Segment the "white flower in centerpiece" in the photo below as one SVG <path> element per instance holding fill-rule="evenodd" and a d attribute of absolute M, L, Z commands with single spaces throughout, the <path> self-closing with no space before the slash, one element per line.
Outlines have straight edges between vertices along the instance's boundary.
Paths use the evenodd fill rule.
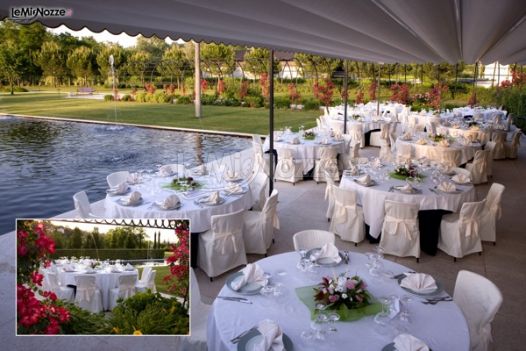
<path fill-rule="evenodd" d="M 345 299 L 349 296 L 347 294 L 343 293 L 342 296 L 343 299 Z"/>

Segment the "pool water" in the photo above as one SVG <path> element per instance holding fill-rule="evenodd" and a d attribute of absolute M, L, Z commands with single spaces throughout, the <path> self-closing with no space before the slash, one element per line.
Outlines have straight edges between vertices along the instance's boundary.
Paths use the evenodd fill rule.
<path fill-rule="evenodd" d="M 190 168 L 248 148 L 251 144 L 250 139 L 238 137 L 173 131 L 135 127 L 127 127 L 76 122 L 54 121 L 6 116 L 0 116 L 0 235 L 15 229 L 15 218 L 46 218 L 74 209 L 72 195 L 77 191 L 85 190 L 91 202 L 103 199 L 107 188 L 106 177 L 111 172 L 122 170 L 136 171 L 156 169 L 159 165 L 171 163 L 181 163 Z"/>

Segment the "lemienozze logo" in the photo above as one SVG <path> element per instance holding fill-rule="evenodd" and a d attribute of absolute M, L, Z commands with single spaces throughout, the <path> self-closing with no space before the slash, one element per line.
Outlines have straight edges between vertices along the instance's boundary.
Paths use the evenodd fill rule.
<path fill-rule="evenodd" d="M 71 17 L 73 13 L 73 9 L 60 8 L 56 8 L 40 6 L 22 6 L 18 7 L 10 7 L 10 19 L 14 21 L 28 23 L 32 22 L 39 18 L 50 18 Z"/>

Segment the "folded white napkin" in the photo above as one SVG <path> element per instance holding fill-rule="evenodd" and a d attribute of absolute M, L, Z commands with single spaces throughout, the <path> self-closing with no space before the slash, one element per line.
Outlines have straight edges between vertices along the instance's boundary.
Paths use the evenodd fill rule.
<path fill-rule="evenodd" d="M 454 183 L 446 181 L 439 183 L 438 187 L 438 190 L 445 192 L 454 192 L 456 191 L 456 187 Z"/>
<path fill-rule="evenodd" d="M 419 138 L 421 139 L 418 139 L 416 143 L 420 145 L 424 145 L 428 143 L 427 142 L 424 138 Z"/>
<path fill-rule="evenodd" d="M 117 194 L 121 194 L 125 193 L 128 189 L 128 187 L 129 187 L 127 182 L 123 182 L 110 189 L 112 193 Z"/>
<path fill-rule="evenodd" d="M 140 175 L 137 173 L 130 173 L 127 180 L 128 184 L 138 184 L 140 181 Z"/>
<path fill-rule="evenodd" d="M 429 351 L 428 346 L 421 340 L 409 334 L 400 334 L 393 340 L 394 342 L 395 349 L 399 351 Z"/>
<path fill-rule="evenodd" d="M 291 142 L 293 144 L 299 144 L 300 142 L 299 138 L 298 137 L 294 137 Z"/>
<path fill-rule="evenodd" d="M 243 274 L 233 281 L 232 281 L 231 285 L 232 289 L 236 290 L 236 291 L 240 289 L 244 286 L 249 283 L 256 283 L 264 286 L 267 284 L 267 280 L 265 277 L 263 269 L 259 265 L 255 264 L 249 264 L 243 269 L 241 271 Z"/>
<path fill-rule="evenodd" d="M 421 273 L 406 273 L 406 277 L 400 282 L 400 286 L 404 287 L 416 292 L 421 293 L 430 293 L 436 291 L 437 287 L 436 283 L 433 277 L 427 274 Z"/>
<path fill-rule="evenodd" d="M 453 181 L 457 183 L 462 184 L 468 183 L 471 181 L 469 176 L 466 175 L 462 173 L 461 173 L 454 175 L 452 178 Z"/>
<path fill-rule="evenodd" d="M 128 271 L 134 270 L 134 267 L 129 263 L 125 266 L 125 270 Z"/>
<path fill-rule="evenodd" d="M 162 201 L 161 206 L 164 209 L 170 209 L 174 208 L 179 205 L 180 201 L 179 197 L 175 194 L 171 194 L 173 195 L 170 195 Z"/>
<path fill-rule="evenodd" d="M 414 191 L 414 187 L 411 184 L 407 183 L 403 186 L 398 187 L 398 190 L 402 192 L 408 193 L 412 193 Z"/>
<path fill-rule="evenodd" d="M 211 193 L 205 201 L 211 204 L 218 204 L 220 201 L 220 196 L 218 191 Z"/>
<path fill-rule="evenodd" d="M 253 350 L 256 351 L 280 351 L 285 350 L 283 342 L 283 333 L 279 325 L 275 322 L 269 319 L 266 319 L 258 323 L 258 327 L 257 329 L 261 334 L 263 336 L 259 342 L 255 344 Z"/>
<path fill-rule="evenodd" d="M 449 145 L 450 145 L 448 140 L 444 139 L 443 139 L 439 141 L 438 144 L 440 146 L 445 147 L 449 147 Z"/>
<path fill-rule="evenodd" d="M 141 193 L 137 191 L 133 191 L 129 196 L 122 198 L 122 203 L 128 205 L 134 205 L 140 202 L 142 198 L 142 197 Z"/>
<path fill-rule="evenodd" d="M 358 182 L 362 184 L 367 185 L 371 183 L 371 179 L 370 175 L 367 174 L 358 178 L 357 179 Z"/>
<path fill-rule="evenodd" d="M 238 184 L 234 183 L 229 183 L 226 188 L 227 192 L 232 194 L 236 194 L 241 193 L 243 192 L 243 188 Z"/>
<path fill-rule="evenodd" d="M 164 165 L 159 168 L 159 175 L 163 177 L 172 176 L 174 173 L 171 165 Z"/>
<path fill-rule="evenodd" d="M 335 260 L 333 261 L 339 262 L 341 259 L 338 248 L 333 244 L 331 243 L 325 243 L 317 253 L 316 256 L 317 259 L 329 258 Z"/>

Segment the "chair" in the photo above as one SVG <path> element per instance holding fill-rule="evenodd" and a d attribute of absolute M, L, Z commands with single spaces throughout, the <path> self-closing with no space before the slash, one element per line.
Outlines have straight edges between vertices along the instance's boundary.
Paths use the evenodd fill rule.
<path fill-rule="evenodd" d="M 253 203 L 252 210 L 262 210 L 267 197 L 266 193 L 268 193 L 267 189 L 269 185 L 269 180 L 267 175 L 262 172 L 258 172 L 255 176 L 250 183 L 249 188 L 251 192 Z"/>
<path fill-rule="evenodd" d="M 262 172 L 268 176 L 270 173 L 270 155 L 263 152 L 263 149 L 261 144 L 256 144 L 258 143 L 253 142 L 253 148 L 254 160 L 253 171 L 254 173 L 258 173 Z"/>
<path fill-rule="evenodd" d="M 323 147 L 320 152 L 320 158 L 316 160 L 314 171 L 313 178 L 317 183 L 326 181 L 325 178 L 325 170 L 329 173 L 334 181 L 339 181 L 339 173 L 337 159 L 337 149 L 328 147 Z"/>
<path fill-rule="evenodd" d="M 520 145 L 520 143 L 521 131 L 515 131 L 512 137 L 511 144 L 507 143 L 504 145 L 505 147 L 506 158 L 511 159 L 516 159 L 518 156 L 518 149 Z"/>
<path fill-rule="evenodd" d="M 365 239 L 365 229 L 363 215 L 363 209 L 357 205 L 356 192 L 346 189 L 338 188 L 333 191 L 334 199 L 334 206 L 331 220 L 330 231 L 338 235 L 342 240 L 354 242 L 356 245 Z"/>
<path fill-rule="evenodd" d="M 211 280 L 215 277 L 231 269 L 247 263 L 246 255 L 243 237 L 243 214 L 244 210 L 240 210 L 229 214 L 219 215 L 215 215 L 211 217 L 211 229 L 199 235 L 198 256 L 198 265 L 207 275 Z"/>
<path fill-rule="evenodd" d="M 191 335 L 188 337 L 181 338 L 182 345 L 181 346 L 182 351 L 207 351 L 207 320 L 212 306 L 202 302 L 198 281 L 193 268 L 190 268 L 190 296 L 191 330 Z"/>
<path fill-rule="evenodd" d="M 148 281 L 148 277 L 150 273 L 152 270 L 152 266 L 148 265 L 146 265 L 145 267 L 144 265 L 141 275 L 141 279 L 140 277 L 139 282 L 144 283 L 145 283 Z"/>
<path fill-rule="evenodd" d="M 280 149 L 279 159 L 276 166 L 275 175 L 275 179 L 282 181 L 291 182 L 294 186 L 296 182 L 303 180 L 303 169 L 301 160 L 295 160 L 293 156 L 293 151 L 289 149 Z"/>
<path fill-rule="evenodd" d="M 130 175 L 129 171 L 120 171 L 109 174 L 107 177 L 107 182 L 110 188 L 115 187 L 127 181 Z"/>
<path fill-rule="evenodd" d="M 452 169 L 455 174 L 462 174 L 468 177 L 470 177 L 469 178 L 471 182 L 471 173 L 470 171 L 465 169 L 465 168 L 456 167 Z"/>
<path fill-rule="evenodd" d="M 76 275 L 75 278 L 76 285 L 77 287 L 75 299 L 75 305 L 88 311 L 94 313 L 100 313 L 103 309 L 102 302 L 102 298 L 101 291 L 97 288 L 96 283 L 96 277 L 92 275 Z"/>
<path fill-rule="evenodd" d="M 81 218 L 95 218 L 96 216 L 92 213 L 92 209 L 89 200 L 85 191 L 81 191 L 76 193 L 73 195 L 74 206 L 77 211 L 78 217 Z"/>
<path fill-rule="evenodd" d="M 372 146 L 376 146 L 381 147 L 386 142 L 389 146 L 390 140 L 389 136 L 390 134 L 390 123 L 382 123 L 380 126 L 380 131 L 372 131 L 370 134 L 370 140 L 369 145 Z"/>
<path fill-rule="evenodd" d="M 480 235 L 480 224 L 486 200 L 476 202 L 465 202 L 461 208 L 460 213 L 456 214 L 450 214 L 443 216 L 441 221 L 438 248 L 454 258 L 455 262 L 457 258 L 461 258 L 466 255 L 482 251 Z"/>
<path fill-rule="evenodd" d="M 326 214 L 328 221 L 331 219 L 334 207 L 334 195 L 335 187 L 336 187 L 335 183 L 328 172 L 327 171 L 325 175 L 326 183 L 326 187 L 324 199 L 328 201 L 328 206 Z"/>
<path fill-rule="evenodd" d="M 492 172 L 493 168 L 493 162 L 494 156 L 495 142 L 491 141 L 490 141 L 485 144 L 484 149 L 485 150 L 487 151 L 486 155 L 487 171 L 487 176 L 492 178 L 493 174 Z"/>
<path fill-rule="evenodd" d="M 244 244 L 246 253 L 262 254 L 266 254 L 267 250 L 271 245 L 274 238 L 274 228 L 279 229 L 279 221 L 276 213 L 278 200 L 278 192 L 275 188 L 270 196 L 266 201 L 262 210 L 263 211 L 246 211 L 243 215 L 243 221 L 244 225 L 243 234 Z"/>
<path fill-rule="evenodd" d="M 410 160 L 412 157 L 412 145 L 408 143 L 399 143 L 396 150 L 397 154 L 397 159 L 406 160 Z"/>
<path fill-rule="evenodd" d="M 360 148 L 366 147 L 365 146 L 365 142 L 363 129 L 363 125 L 360 123 L 351 123 L 349 127 L 349 131 L 348 132 L 350 135 L 352 140 L 352 144 L 360 143 Z"/>
<path fill-rule="evenodd" d="M 459 307 L 463 313 L 469 326 L 471 350 L 476 351 L 486 351 L 491 349 L 492 338 L 491 331 L 491 324 L 503 301 L 502 295 L 497 286 L 485 277 L 469 271 L 461 270 L 457 276 L 453 296 L 454 301 Z"/>
<path fill-rule="evenodd" d="M 490 188 L 486 197 L 486 201 L 482 216 L 481 215 L 480 232 L 480 239 L 483 241 L 487 241 L 492 242 L 496 245 L 496 224 L 497 220 L 501 218 L 501 206 L 502 196 L 505 189 L 504 185 L 497 183 L 493 183 Z"/>
<path fill-rule="evenodd" d="M 308 250 L 316 248 L 320 248 L 324 245 L 328 243 L 335 244 L 335 237 L 334 233 L 329 232 L 321 230 L 305 230 L 294 234 L 293 237 L 294 250 L 297 251 L 301 250 L 299 249 Z"/>
<path fill-rule="evenodd" d="M 145 281 L 141 280 L 136 282 L 135 285 L 136 290 L 143 292 L 147 290 L 148 289 L 155 293 L 156 291 L 157 293 L 155 281 L 156 274 L 156 270 L 150 270 Z"/>
<path fill-rule="evenodd" d="M 504 159 L 506 158 L 506 149 L 505 144 L 507 133 L 503 131 L 493 131 L 492 140 L 495 144 L 494 151 L 494 158 L 495 160 Z"/>
<path fill-rule="evenodd" d="M 387 200 L 385 202 L 385 215 L 382 228 L 382 233 L 380 243 L 380 247 L 382 247 L 385 253 L 401 257 L 411 256 L 415 257 L 419 262 L 420 252 L 420 236 L 418 218 L 419 205 L 404 203 Z"/>
<path fill-rule="evenodd" d="M 474 158 L 472 162 L 466 164 L 466 168 L 470 173 L 470 177 L 473 184 L 479 184 L 487 182 L 487 154 L 490 152 L 486 150 L 478 150 L 475 154 Z"/>
<path fill-rule="evenodd" d="M 58 273 L 49 271 L 45 274 L 48 285 L 48 289 L 55 293 L 59 299 L 70 302 L 74 302 L 74 288 L 61 286 L 58 281 L 57 274 Z"/>
<path fill-rule="evenodd" d="M 110 310 L 113 310 L 117 305 L 117 301 L 119 298 L 126 299 L 133 296 L 135 293 L 135 287 L 137 280 L 137 275 L 121 275 L 118 279 L 118 287 L 112 289 L 111 288 L 109 292 Z"/>
<path fill-rule="evenodd" d="M 252 141 L 256 144 L 262 145 L 261 137 L 259 135 L 253 134 L 252 137 Z"/>

